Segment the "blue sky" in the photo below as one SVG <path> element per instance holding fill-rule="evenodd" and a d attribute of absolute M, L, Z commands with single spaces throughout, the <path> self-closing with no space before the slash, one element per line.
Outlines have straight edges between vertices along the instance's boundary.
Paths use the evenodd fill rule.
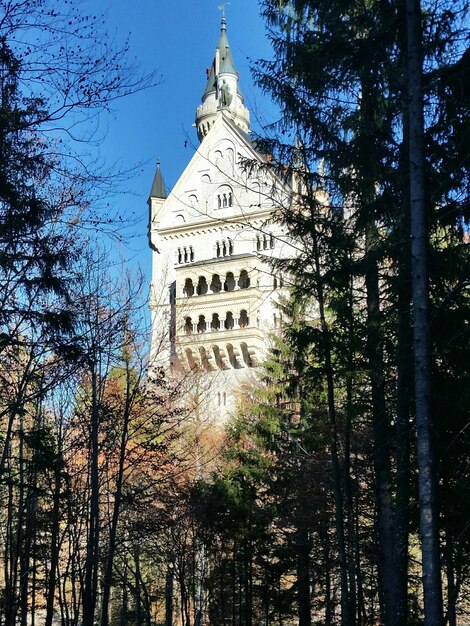
<path fill-rule="evenodd" d="M 160 77 L 159 85 L 115 103 L 112 113 L 105 119 L 106 136 L 100 148 L 100 156 L 109 163 L 118 163 L 124 170 L 141 163 L 135 174 L 124 186 L 120 185 L 112 201 L 118 211 L 129 219 L 140 218 L 134 229 L 135 236 L 122 253 L 128 259 L 131 266 L 139 264 L 150 281 L 150 250 L 147 246 L 147 199 L 155 169 L 155 162 L 159 157 L 167 188 L 173 186 L 189 161 L 198 142 L 193 124 L 195 115 L 206 81 L 205 70 L 211 63 L 219 35 L 221 14 L 216 0 L 183 0 L 179 2 L 170 0 L 96 0 L 92 4 L 94 10 L 100 9 L 106 13 L 108 34 L 118 42 L 130 35 L 130 56 L 138 59 L 144 71 L 155 70 Z M 227 31 L 245 100 L 252 117 L 252 127 L 256 130 L 274 117 L 273 105 L 254 85 L 249 70 L 250 61 L 271 56 L 271 52 L 256 0 L 234 0 L 226 6 Z"/>

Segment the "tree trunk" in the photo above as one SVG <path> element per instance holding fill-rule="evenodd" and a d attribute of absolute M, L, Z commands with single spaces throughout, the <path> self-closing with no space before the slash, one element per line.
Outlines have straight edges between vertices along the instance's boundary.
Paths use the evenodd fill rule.
<path fill-rule="evenodd" d="M 296 542 L 297 554 L 297 593 L 298 615 L 298 622 L 299 626 L 311 626 L 310 586 L 310 543 L 308 531 L 302 523 L 297 532 Z"/>
<path fill-rule="evenodd" d="M 167 566 L 166 576 L 165 591 L 165 626 L 173 626 L 173 622 L 174 604 L 173 600 L 174 588 L 174 565 L 172 561 L 170 561 Z"/>
<path fill-rule="evenodd" d="M 62 456 L 61 443 L 59 434 L 59 448 L 57 458 L 55 464 L 53 501 L 52 522 L 50 550 L 50 571 L 48 580 L 46 600 L 46 611 L 45 626 L 52 626 L 55 601 L 55 595 L 57 574 L 59 563 L 59 552 L 60 505 L 62 462 Z"/>
<path fill-rule="evenodd" d="M 335 507 L 335 525 L 340 567 L 341 605 L 341 626 L 351 626 L 353 613 L 351 609 L 348 582 L 348 569 L 345 540 L 343 495 L 341 485 L 341 478 L 339 454 L 337 417 L 336 416 L 335 391 L 332 361 L 330 333 L 326 317 L 326 307 L 324 295 L 320 253 L 318 242 L 318 234 L 314 229 L 312 233 L 313 243 L 313 259 L 316 277 L 316 293 L 319 309 L 322 334 L 324 361 L 324 366 L 327 388 L 327 395 L 329 426 L 329 443 L 333 477 L 333 487 Z"/>
<path fill-rule="evenodd" d="M 89 476 L 90 486 L 90 510 L 85 571 L 85 575 L 83 595 L 83 626 L 94 626 L 95 611 L 97 600 L 97 589 L 99 550 L 99 442 L 98 438 L 99 426 L 98 374 L 96 370 L 98 365 L 95 361 L 92 365 L 92 394 L 90 444 L 90 471 Z"/>
<path fill-rule="evenodd" d="M 437 478 L 434 457 L 432 436 L 429 323 L 426 208 L 425 191 L 424 124 L 424 110 L 422 86 L 422 73 L 421 8 L 419 0 L 406 0 L 407 42 L 407 80 L 408 94 L 410 203 L 411 225 L 411 251 L 415 385 L 415 397 L 419 496 L 424 598 L 424 626 L 439 626 L 443 623 L 442 590 L 440 562 L 439 525 L 437 499 Z"/>
<path fill-rule="evenodd" d="M 122 495 L 122 490 L 124 475 L 124 470 L 127 448 L 129 423 L 131 412 L 132 399 L 131 384 L 131 375 L 129 363 L 126 363 L 126 383 L 122 427 L 120 443 L 118 474 L 117 473 L 114 496 L 113 512 L 109 534 L 108 553 L 107 553 L 103 586 L 103 593 L 101 619 L 101 626 L 108 626 L 109 620 L 109 607 L 110 593 L 112 582 L 113 566 L 116 547 L 116 542 Z"/>

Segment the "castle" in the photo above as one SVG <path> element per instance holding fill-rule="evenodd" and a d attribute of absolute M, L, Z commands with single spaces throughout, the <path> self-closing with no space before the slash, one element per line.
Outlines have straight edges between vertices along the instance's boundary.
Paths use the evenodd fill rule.
<path fill-rule="evenodd" d="M 258 152 L 250 137 L 250 115 L 245 105 L 227 36 L 226 21 L 223 15 L 220 35 L 195 121 L 200 145 L 171 192 L 167 194 L 158 163 L 149 199 L 149 239 L 152 252 L 152 277 L 150 303 L 152 319 L 151 362 L 179 372 L 191 372 L 196 376 L 198 393 L 207 413 L 222 421 L 233 410 L 242 383 L 253 377 L 253 371 L 266 353 L 270 335 L 280 323 L 281 316 L 275 304 L 283 287 L 283 276 L 270 265 L 270 258 L 282 258 L 293 253 L 287 234 L 274 218 L 279 207 L 291 198 L 290 187 L 263 166 L 266 158 Z"/>

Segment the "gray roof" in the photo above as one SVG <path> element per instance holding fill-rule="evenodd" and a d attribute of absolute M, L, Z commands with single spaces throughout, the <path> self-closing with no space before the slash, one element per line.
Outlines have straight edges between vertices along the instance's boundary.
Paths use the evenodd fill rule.
<path fill-rule="evenodd" d="M 221 32 L 219 40 L 217 47 L 220 52 L 221 60 L 220 73 L 231 73 L 236 74 L 235 67 L 228 40 L 226 32 L 226 21 L 225 16 L 223 16 L 221 26 Z"/>
<path fill-rule="evenodd" d="M 208 71 L 207 82 L 204 92 L 204 96 L 211 92 L 216 90 L 216 79 L 214 66 L 212 65 L 209 69 Z"/>
<path fill-rule="evenodd" d="M 161 162 L 157 161 L 157 167 L 151 189 L 150 196 L 154 198 L 166 199 L 168 194 L 165 188 L 160 168 L 160 163 Z"/>

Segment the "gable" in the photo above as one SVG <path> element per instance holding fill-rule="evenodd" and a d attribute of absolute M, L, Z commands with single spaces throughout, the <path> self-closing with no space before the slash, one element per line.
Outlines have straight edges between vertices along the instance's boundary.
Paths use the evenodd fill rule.
<path fill-rule="evenodd" d="M 194 155 L 165 202 L 161 208 L 159 230 L 173 229 L 177 228 L 186 229 L 192 225 L 237 220 L 245 221 L 259 213 L 264 213 L 279 205 L 279 198 L 272 198 L 273 182 L 278 188 L 280 182 L 269 172 L 253 174 L 253 168 L 247 168 L 246 161 L 255 161 L 261 164 L 263 159 L 253 148 L 249 141 L 224 115 L 220 115 Z M 287 189 L 281 188 L 280 192 L 282 196 L 287 196 Z"/>

